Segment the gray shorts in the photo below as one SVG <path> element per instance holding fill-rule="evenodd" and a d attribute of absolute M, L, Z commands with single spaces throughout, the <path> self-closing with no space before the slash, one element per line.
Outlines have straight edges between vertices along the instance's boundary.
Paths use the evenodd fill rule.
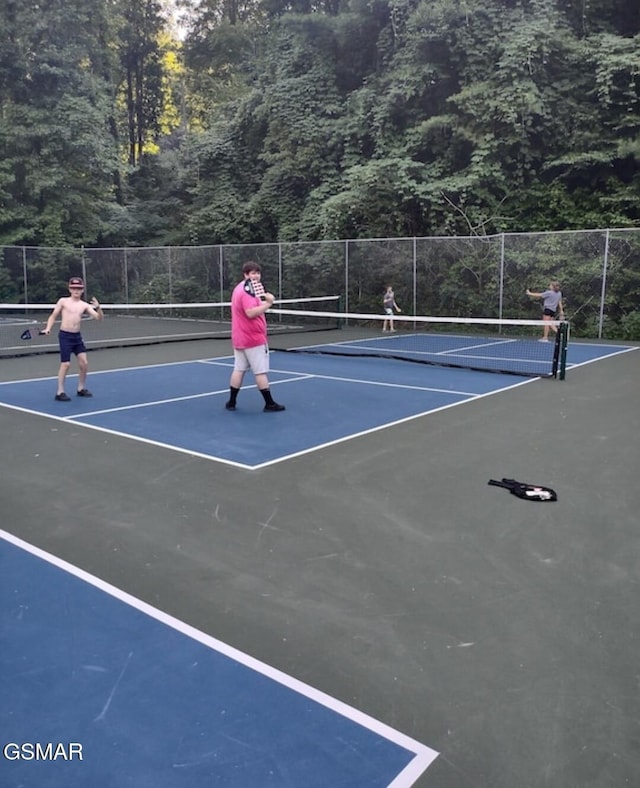
<path fill-rule="evenodd" d="M 234 370 L 240 372 L 244 372 L 251 370 L 254 375 L 265 374 L 269 372 L 269 350 L 267 344 L 259 346 L 245 349 L 234 349 Z"/>

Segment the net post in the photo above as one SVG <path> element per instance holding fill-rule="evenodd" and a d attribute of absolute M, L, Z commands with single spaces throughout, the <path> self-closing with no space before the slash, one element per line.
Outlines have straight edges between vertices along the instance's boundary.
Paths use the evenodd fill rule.
<path fill-rule="evenodd" d="M 551 371 L 551 375 L 554 379 L 558 379 L 559 361 L 560 357 L 561 335 L 561 328 L 559 325 L 555 333 L 554 344 L 552 362 Z"/>
<path fill-rule="evenodd" d="M 346 313 L 344 306 L 343 300 L 343 296 L 340 294 L 337 303 L 336 311 L 342 315 Z M 337 329 L 342 329 L 346 326 L 346 321 L 344 317 L 341 316 L 337 318 Z"/>
<path fill-rule="evenodd" d="M 569 327 L 568 322 L 563 321 L 558 328 L 559 342 L 559 380 L 564 381 L 566 377 L 566 361 L 568 341 Z"/>

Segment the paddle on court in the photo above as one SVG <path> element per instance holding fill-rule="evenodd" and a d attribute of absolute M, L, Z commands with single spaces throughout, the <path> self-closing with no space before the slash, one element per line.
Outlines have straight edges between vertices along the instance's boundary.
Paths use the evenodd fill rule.
<path fill-rule="evenodd" d="M 523 499 L 533 501 L 557 501 L 557 495 L 555 491 L 550 488 L 537 485 L 528 484 L 516 481 L 515 479 L 504 478 L 500 481 L 491 479 L 487 484 L 497 486 L 509 489 L 511 493 Z"/>

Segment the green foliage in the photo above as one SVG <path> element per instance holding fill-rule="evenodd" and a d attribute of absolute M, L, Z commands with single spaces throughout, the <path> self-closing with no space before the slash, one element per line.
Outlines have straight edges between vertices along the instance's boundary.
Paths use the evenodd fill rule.
<path fill-rule="evenodd" d="M 100 4 L 75 1 L 63 4 L 53 3 L 41 8 L 26 4 L 5 5 L 0 19 L 5 55 L 0 66 L 0 99 L 2 106 L 0 117 L 0 194 L 3 210 L 0 222 L 0 242 L 53 245 L 93 242 L 102 227 L 104 209 L 112 199 L 112 174 L 117 167 L 116 151 L 108 131 L 109 119 L 108 89 L 100 70 L 103 66 L 93 54 L 98 31 L 104 19 Z"/>
<path fill-rule="evenodd" d="M 490 235 L 498 232 L 640 225 L 640 10 L 625 0 L 594 0 L 579 6 L 561 0 L 349 0 L 233 0 L 180 0 L 190 22 L 184 43 L 169 39 L 159 0 L 57 0 L 39 5 L 8 0 L 0 8 L 0 243 L 54 245 L 240 243 L 370 236 Z"/>
<path fill-rule="evenodd" d="M 640 310 L 637 310 L 623 316 L 620 322 L 620 330 L 615 332 L 612 338 L 620 338 L 625 340 L 636 341 L 640 340 Z"/>
<path fill-rule="evenodd" d="M 158 303 L 198 303 L 210 300 L 210 295 L 203 286 L 201 282 L 196 281 L 193 277 L 181 278 L 175 278 L 165 273 L 155 274 L 148 282 L 134 286 L 130 295 L 133 303 L 149 304 Z"/>
<path fill-rule="evenodd" d="M 117 22 L 116 34 L 112 43 L 116 50 L 120 68 L 120 78 L 114 86 L 117 98 L 122 110 L 120 114 L 119 137 L 127 141 L 127 157 L 130 167 L 136 167 L 151 144 L 157 140 L 161 125 L 161 115 L 163 103 L 163 77 L 161 34 L 164 25 L 159 0 L 136 0 L 132 2 L 120 1 Z"/>
<path fill-rule="evenodd" d="M 257 163 L 251 159 L 243 137 L 245 126 L 245 114 L 239 114 L 235 126 L 220 124 L 195 139 L 189 151 L 189 157 L 186 163 L 186 180 L 191 207 L 187 215 L 182 242 L 191 244 L 242 243 L 252 240 L 249 219 L 248 195 L 258 186 L 255 171 Z M 254 97 L 250 95 L 243 104 L 244 112 L 250 116 L 253 111 Z"/>
<path fill-rule="evenodd" d="M 19 292 L 15 282 L 12 278 L 8 270 L 0 265 L 0 302 L 15 303 L 19 301 Z"/>

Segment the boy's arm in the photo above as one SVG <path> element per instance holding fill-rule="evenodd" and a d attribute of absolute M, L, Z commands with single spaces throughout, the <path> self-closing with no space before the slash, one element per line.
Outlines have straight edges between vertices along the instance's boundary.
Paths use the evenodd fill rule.
<path fill-rule="evenodd" d="M 61 297 L 56 304 L 48 319 L 44 330 L 44 334 L 48 335 L 61 312 L 63 307 L 63 300 Z"/>
<path fill-rule="evenodd" d="M 266 299 L 259 305 L 253 305 L 245 308 L 245 313 L 249 319 L 253 319 L 263 314 L 271 308 L 275 299 L 274 295 L 267 292 L 264 297 Z"/>
<path fill-rule="evenodd" d="M 91 301 L 91 303 L 87 304 L 87 309 L 84 311 L 87 311 L 93 319 L 100 320 L 104 319 L 104 314 L 102 308 L 100 304 L 94 296 Z"/>

